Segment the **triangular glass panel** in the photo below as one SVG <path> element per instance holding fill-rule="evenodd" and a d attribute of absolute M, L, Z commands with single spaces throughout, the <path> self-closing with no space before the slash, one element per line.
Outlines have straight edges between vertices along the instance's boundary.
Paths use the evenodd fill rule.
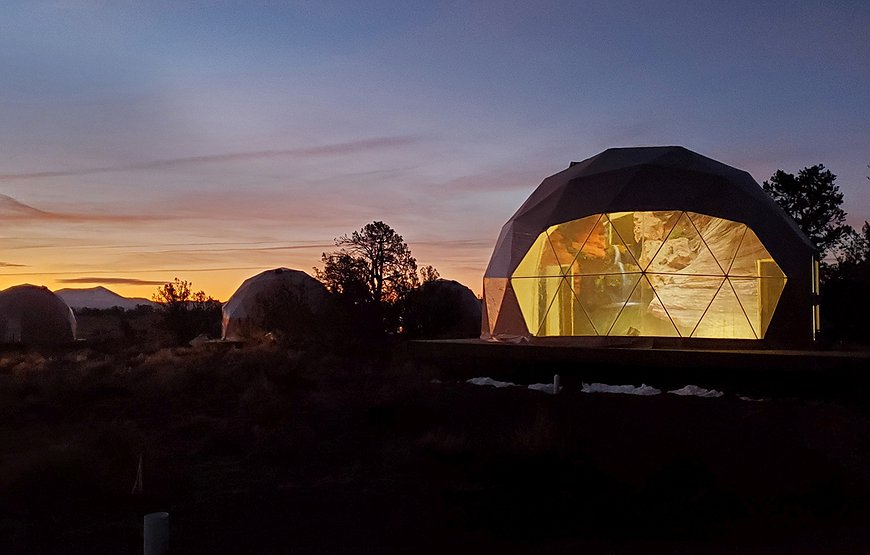
<path fill-rule="evenodd" d="M 787 282 L 786 278 L 760 278 L 759 297 L 761 328 L 758 338 L 763 338 L 766 334 L 782 293 Z"/>
<path fill-rule="evenodd" d="M 648 267 L 647 271 L 654 273 L 669 273 L 716 276 L 724 274 L 717 261 L 700 236 L 688 216 L 684 213 L 680 217 L 669 235 Z"/>
<path fill-rule="evenodd" d="M 763 339 L 786 282 L 784 278 L 743 278 L 731 277 L 729 280 L 757 336 Z"/>
<path fill-rule="evenodd" d="M 523 258 L 511 277 L 515 278 L 536 277 L 546 276 L 555 277 L 560 277 L 563 275 L 562 268 L 551 245 L 546 232 L 542 232 L 538 237 L 532 246 Z"/>
<path fill-rule="evenodd" d="M 676 337 L 680 335 L 652 287 L 647 277 L 643 275 L 613 325 L 608 334 L 612 336 L 643 336 Z"/>
<path fill-rule="evenodd" d="M 692 334 L 692 337 L 711 338 L 756 339 L 756 335 L 753 330 L 734 291 L 729 282 L 725 280 L 715 297 Z"/>
<path fill-rule="evenodd" d="M 610 223 L 611 235 L 611 243 L 614 248 L 612 251 L 617 260 L 616 261 L 621 263 L 625 273 L 636 272 L 641 271 L 641 267 L 628 245 L 634 245 L 634 212 L 621 212 L 617 213 L 604 214 Z"/>
<path fill-rule="evenodd" d="M 495 329 L 495 325 L 498 315 L 501 310 L 502 303 L 508 283 L 508 278 L 484 278 L 484 287 L 485 305 L 490 332 Z"/>
<path fill-rule="evenodd" d="M 635 212 L 613 213 L 608 214 L 614 228 L 618 232 L 623 243 L 640 268 L 645 271 L 683 212 L 677 211 L 637 211 Z"/>
<path fill-rule="evenodd" d="M 517 298 L 518 303 L 529 331 L 535 336 L 541 328 L 545 317 L 555 297 L 564 278 L 560 277 L 537 277 L 533 278 L 512 278 L 511 283 Z"/>
<path fill-rule="evenodd" d="M 496 322 L 495 327 L 492 331 L 492 335 L 497 337 L 502 336 L 514 336 L 525 335 L 529 333 L 528 326 L 526 325 L 513 288 L 508 282 L 502 301 L 501 306 L 496 317 Z"/>
<path fill-rule="evenodd" d="M 639 271 L 632 255 L 628 253 L 618 234 L 614 229 L 610 221 L 606 216 L 602 216 L 593 226 L 588 238 L 576 256 L 569 270 L 568 275 L 584 275 L 619 274 Z"/>
<path fill-rule="evenodd" d="M 602 215 L 598 214 L 551 226 L 546 230 L 557 259 L 562 266 L 564 273 L 571 273 L 570 269 L 576 257 L 589 237 L 591 232 Z"/>
<path fill-rule="evenodd" d="M 752 230 L 748 228 L 740 244 L 731 267 L 728 272 L 728 276 L 747 277 L 777 277 L 781 278 L 786 277 L 773 260 L 770 254 Z"/>
<path fill-rule="evenodd" d="M 699 276 L 675 274 L 646 274 L 665 309 L 682 337 L 690 336 L 721 286 L 725 278 L 712 276 Z"/>
<path fill-rule="evenodd" d="M 729 269 L 746 230 L 746 225 L 742 223 L 697 213 L 688 212 L 687 214 L 724 272 Z"/>
<path fill-rule="evenodd" d="M 567 280 L 563 280 L 556 295 L 544 316 L 541 326 L 536 335 L 541 336 L 581 336 L 596 335 L 596 332 L 588 316 L 574 294 Z"/>
<path fill-rule="evenodd" d="M 592 323 L 598 335 L 607 335 L 614 322 L 643 274 L 637 273 L 631 274 L 583 275 L 570 276 L 566 278 L 573 291 Z"/>
<path fill-rule="evenodd" d="M 780 268 L 772 258 L 766 258 L 757 260 L 757 265 L 758 275 L 763 278 L 769 278 L 786 279 L 785 275 Z"/>

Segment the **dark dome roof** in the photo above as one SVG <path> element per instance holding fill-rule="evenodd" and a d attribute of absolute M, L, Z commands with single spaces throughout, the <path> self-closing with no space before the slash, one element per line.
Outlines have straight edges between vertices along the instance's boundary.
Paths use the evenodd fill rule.
<path fill-rule="evenodd" d="M 512 252 L 526 251 L 540 232 L 552 225 L 599 213 L 630 211 L 682 210 L 715 216 L 750 225 L 777 260 L 790 258 L 786 253 L 798 251 L 809 256 L 816 250 L 789 216 L 779 207 L 748 173 L 679 146 L 612 148 L 580 162 L 572 163 L 570 167 L 545 179 L 504 226 L 486 275 L 509 275 L 513 269 L 503 265 L 505 246 Z"/>

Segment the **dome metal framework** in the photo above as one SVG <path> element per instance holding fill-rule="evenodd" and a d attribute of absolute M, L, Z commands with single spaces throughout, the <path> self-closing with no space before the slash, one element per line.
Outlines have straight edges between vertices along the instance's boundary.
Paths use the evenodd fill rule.
<path fill-rule="evenodd" d="M 635 336 L 738 339 L 786 338 L 801 341 L 812 338 L 817 326 L 814 290 L 815 250 L 792 221 L 747 173 L 679 147 L 610 149 L 546 179 L 503 228 L 484 278 L 484 307 L 482 338 L 577 336 Z"/>
<path fill-rule="evenodd" d="M 763 338 L 787 279 L 753 231 L 743 224 L 705 215 L 681 211 L 641 212 L 597 214 L 550 227 L 542 233 L 509 278 L 528 328 L 534 336 L 580 335 Z"/>

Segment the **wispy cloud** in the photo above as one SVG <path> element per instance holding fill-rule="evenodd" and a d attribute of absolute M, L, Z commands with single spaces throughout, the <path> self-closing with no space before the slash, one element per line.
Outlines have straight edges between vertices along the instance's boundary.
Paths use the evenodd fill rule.
<path fill-rule="evenodd" d="M 182 157 L 149 161 L 124 165 L 98 167 L 69 170 L 53 170 L 23 173 L 0 174 L 0 181 L 8 182 L 13 181 L 61 177 L 82 176 L 123 171 L 171 168 L 179 166 L 234 161 L 281 158 L 309 158 L 355 154 L 372 150 L 410 146 L 420 142 L 422 138 L 414 136 L 388 136 L 305 148 L 265 150 Z"/>
<path fill-rule="evenodd" d="M 115 285 L 119 284 L 128 285 L 162 285 L 167 282 L 164 280 L 147 280 L 131 278 L 111 277 L 80 277 L 78 278 L 72 278 L 58 279 L 58 283 L 73 284 L 104 284 Z"/>
<path fill-rule="evenodd" d="M 3 221 L 31 221 L 54 222 L 81 223 L 127 223 L 137 221 L 150 221 L 160 219 L 167 219 L 168 216 L 133 215 L 90 213 L 73 213 L 45 211 L 23 203 L 5 194 L 0 194 L 0 215 Z"/>
<path fill-rule="evenodd" d="M 0 267 L 5 268 L 10 268 L 27 267 L 25 266 L 27 265 L 4 262 L 0 261 Z"/>
<path fill-rule="evenodd" d="M 175 276 L 190 272 L 214 272 L 229 271 L 252 270 L 261 270 L 267 267 L 261 265 L 259 266 L 214 267 L 184 268 L 155 268 L 137 269 L 137 273 L 158 273 L 171 274 Z M 45 272 L 30 272 L 2 273 L 0 276 L 48 276 L 67 275 L 72 272 L 67 271 L 49 271 Z M 91 271 L 92 274 L 110 274 L 115 273 L 114 271 Z M 166 283 L 168 280 L 161 280 L 160 284 Z"/>
<path fill-rule="evenodd" d="M 458 192 L 471 193 L 488 193 L 532 189 L 541 182 L 542 176 L 540 170 L 514 170 L 512 171 L 500 171 L 459 177 L 437 185 L 436 189 L 441 191 L 445 194 L 454 195 Z"/>

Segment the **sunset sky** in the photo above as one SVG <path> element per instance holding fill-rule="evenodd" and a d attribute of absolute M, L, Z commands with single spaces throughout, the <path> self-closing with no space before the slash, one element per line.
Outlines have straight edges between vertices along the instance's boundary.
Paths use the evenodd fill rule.
<path fill-rule="evenodd" d="M 61 0 L 38 2 L 4 1 L 0 10 L 0 288 L 24 282 L 56 288 L 104 285 L 126 296 L 150 296 L 160 283 L 178 276 L 224 301 L 243 279 L 263 269 L 284 266 L 310 271 L 335 237 L 379 218 L 403 235 L 418 260 L 480 292 L 482 275 L 500 228 L 543 178 L 611 146 L 680 145 L 749 171 L 760 183 L 779 168 L 791 172 L 821 162 L 837 174 L 851 225 L 860 226 L 870 211 L 870 4 L 866 0 L 830 2 L 330 2 L 127 0 Z"/>

